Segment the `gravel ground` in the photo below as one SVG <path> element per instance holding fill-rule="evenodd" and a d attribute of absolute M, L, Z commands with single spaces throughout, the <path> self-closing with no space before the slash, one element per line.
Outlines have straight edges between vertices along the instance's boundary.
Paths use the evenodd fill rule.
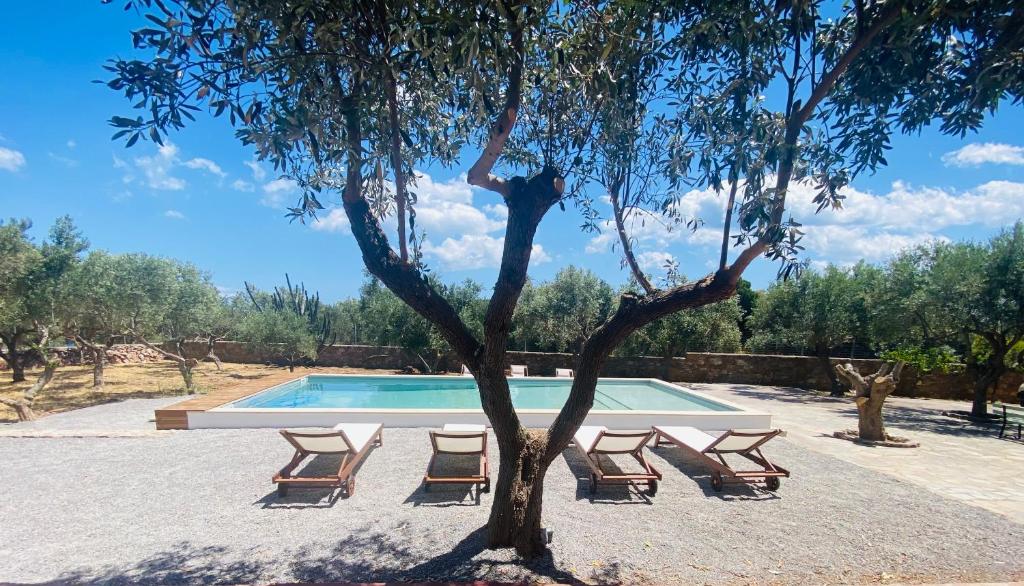
<path fill-rule="evenodd" d="M 358 475 L 354 497 L 334 500 L 325 491 L 294 491 L 285 499 L 276 498 L 269 476 L 290 458 L 290 447 L 272 430 L 195 430 L 141 438 L 0 438 L 4 485 L 0 511 L 0 582 L 69 581 L 79 583 L 247 583 L 286 580 L 336 580 L 363 581 L 485 578 L 497 580 L 533 579 L 563 581 L 689 583 L 804 583 L 809 582 L 1007 580 L 1024 578 L 1024 527 L 995 514 L 950 500 L 875 472 L 776 439 L 768 452 L 794 473 L 777 494 L 733 486 L 720 495 L 710 490 L 707 474 L 667 446 L 653 450 L 652 461 L 666 476 L 652 500 L 622 487 L 603 488 L 594 499 L 588 493 L 585 464 L 570 450 L 552 465 L 545 488 L 545 521 L 555 534 L 549 556 L 524 564 L 508 551 L 483 549 L 483 530 L 492 496 L 454 487 L 423 492 L 420 481 L 430 448 L 424 429 L 386 429 L 384 446 L 371 453 Z M 144 427 L 157 400 L 134 400 L 47 418 L 33 425 L 96 429 L 102 419 L 112 425 Z M 311 465 L 330 467 L 331 459 L 320 459 Z"/>

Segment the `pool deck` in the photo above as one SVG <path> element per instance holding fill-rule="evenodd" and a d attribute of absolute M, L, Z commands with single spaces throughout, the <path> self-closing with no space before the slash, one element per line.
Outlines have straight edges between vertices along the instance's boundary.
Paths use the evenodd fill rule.
<path fill-rule="evenodd" d="M 322 371 L 302 368 L 296 368 L 294 372 L 285 370 L 255 379 L 244 379 L 233 385 L 223 386 L 202 395 L 197 395 L 192 398 L 155 411 L 156 429 L 161 430 L 189 429 L 188 418 L 190 412 L 204 412 L 226 404 L 263 390 L 269 387 L 289 381 L 306 375 L 322 373 Z"/>

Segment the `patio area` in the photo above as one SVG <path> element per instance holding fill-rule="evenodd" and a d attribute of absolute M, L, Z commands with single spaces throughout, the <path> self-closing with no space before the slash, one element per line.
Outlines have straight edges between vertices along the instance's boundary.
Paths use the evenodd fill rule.
<path fill-rule="evenodd" d="M 555 533 L 549 556 L 523 565 L 508 550 L 485 550 L 483 531 L 492 497 L 454 487 L 424 492 L 420 480 L 431 449 L 424 429 L 385 429 L 385 445 L 370 454 L 358 474 L 355 496 L 334 501 L 326 491 L 296 491 L 278 499 L 269 477 L 289 459 L 290 449 L 274 430 L 154 431 L 153 410 L 178 399 L 138 399 L 55 415 L 33 423 L 0 426 L 0 455 L 5 463 L 5 494 L 0 506 L 0 582 L 72 581 L 78 583 L 243 583 L 277 581 L 359 581 L 468 579 L 670 583 L 941 582 L 1021 579 L 1024 575 L 1024 525 L 973 504 L 985 506 L 984 489 L 968 472 L 976 468 L 1003 502 L 1019 502 L 1021 489 L 994 483 L 1005 466 L 1021 469 L 1015 455 L 1023 446 L 946 428 L 933 420 L 934 401 L 895 400 L 890 418 L 892 430 L 922 441 L 921 450 L 873 450 L 818 435 L 852 424 L 841 405 L 817 399 L 803 400 L 780 389 L 715 385 L 700 388 L 740 402 L 753 402 L 773 413 L 790 436 L 772 443 L 766 452 L 793 473 L 777 494 L 737 486 L 713 493 L 706 473 L 669 446 L 652 450 L 652 461 L 666 476 L 653 499 L 618 486 L 589 495 L 586 465 L 570 450 L 551 466 L 545 488 L 545 521 Z M 924 417 L 901 416 L 903 409 L 922 409 Z M 934 466 L 932 480 L 913 480 Z M 952 472 L 943 476 L 939 460 Z"/>

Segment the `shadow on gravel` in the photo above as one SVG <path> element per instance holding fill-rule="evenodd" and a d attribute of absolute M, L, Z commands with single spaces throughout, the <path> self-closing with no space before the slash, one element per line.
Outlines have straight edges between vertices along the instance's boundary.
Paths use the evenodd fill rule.
<path fill-rule="evenodd" d="M 778 494 L 768 491 L 761 486 L 736 483 L 726 483 L 722 492 L 716 492 L 711 486 L 711 473 L 707 468 L 689 457 L 679 449 L 668 446 L 661 446 L 650 450 L 656 455 L 691 479 L 706 497 L 713 497 L 726 501 L 773 500 L 781 498 Z M 734 460 L 743 461 L 742 457 L 728 461 L 734 470 L 743 465 Z M 781 482 L 785 484 L 786 478 Z"/>
<path fill-rule="evenodd" d="M 576 500 L 587 500 L 595 504 L 612 504 L 616 505 L 627 504 L 653 504 L 651 498 L 645 493 L 646 487 L 641 488 L 626 484 L 604 484 L 598 485 L 596 493 L 591 493 L 591 470 L 577 449 L 562 450 L 562 456 L 577 481 Z M 642 470 L 631 457 L 625 456 L 635 466 L 625 469 L 612 459 L 602 455 L 601 462 L 604 470 L 610 474 L 620 474 L 625 472 Z"/>
<path fill-rule="evenodd" d="M 433 484 L 428 491 L 424 490 L 426 486 L 421 483 L 403 502 L 417 506 L 449 507 L 454 506 L 477 506 L 481 504 L 482 494 L 480 490 L 471 485 L 439 484 Z"/>
<path fill-rule="evenodd" d="M 519 559 L 505 550 L 488 550 L 486 546 L 486 528 L 482 527 L 471 532 L 448 552 L 426 559 L 427 553 L 415 549 L 418 541 L 398 538 L 392 533 L 377 532 L 356 534 L 340 541 L 326 554 L 320 551 L 314 556 L 300 550 L 290 571 L 296 581 L 309 582 L 320 581 L 375 582 L 402 581 L 466 581 L 483 578 L 509 581 L 525 579 L 572 583 L 576 581 L 570 573 L 558 568 L 549 551 L 537 559 L 526 561 Z"/>
<path fill-rule="evenodd" d="M 288 495 L 283 497 L 278 495 L 276 488 L 255 502 L 266 509 L 323 508 L 330 508 L 343 496 L 343 491 L 339 488 L 320 488 L 316 487 L 306 488 L 292 486 L 289 490 Z M 292 474 L 296 476 L 311 476 L 320 477 L 337 476 L 341 462 L 341 456 L 335 455 L 317 455 L 307 461 L 302 468 Z M 359 490 L 358 471 L 365 462 L 365 458 L 356 468 L 356 490 Z"/>
<path fill-rule="evenodd" d="M 162 552 L 142 560 L 129 567 L 114 568 L 109 566 L 93 569 L 82 569 L 65 573 L 48 584 L 75 584 L 132 585 L 141 583 L 159 585 L 191 583 L 200 584 L 227 584 L 254 583 L 265 580 L 264 575 L 266 569 L 262 563 L 249 559 L 242 561 L 225 561 L 224 557 L 228 552 L 227 548 L 213 546 L 198 548 L 187 542 L 180 542 L 173 551 Z"/>

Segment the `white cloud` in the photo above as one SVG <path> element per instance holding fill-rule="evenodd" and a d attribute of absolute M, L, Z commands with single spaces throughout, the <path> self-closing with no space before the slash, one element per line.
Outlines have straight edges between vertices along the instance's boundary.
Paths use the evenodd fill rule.
<path fill-rule="evenodd" d="M 343 208 L 332 208 L 325 214 L 319 214 L 315 220 L 311 223 L 311 227 L 315 230 L 321 231 L 338 232 L 347 234 L 349 231 L 349 222 L 346 214 Z"/>
<path fill-rule="evenodd" d="M 465 182 L 464 174 L 441 182 L 418 170 L 415 174 L 415 183 L 410 185 L 410 191 L 416 195 L 416 231 L 427 233 L 421 249 L 428 262 L 437 261 L 443 268 L 453 270 L 494 268 L 500 265 L 503 243 L 501 232 L 505 227 L 508 211 L 504 204 L 488 203 L 478 207 L 474 203 L 475 190 Z M 310 225 L 313 230 L 349 233 L 350 228 L 346 214 L 340 206 L 326 210 Z M 553 260 L 542 245 L 535 244 L 530 264 L 541 264 Z M 392 214 L 383 223 L 383 228 L 393 244 L 396 238 L 397 220 Z M 393 186 L 389 185 L 389 191 L 393 191 Z"/>
<path fill-rule="evenodd" d="M 816 191 L 810 183 L 793 183 L 788 194 L 788 212 L 803 225 L 804 237 L 801 243 L 806 249 L 801 256 L 820 262 L 852 263 L 863 258 L 870 261 L 885 260 L 898 250 L 933 240 L 948 240 L 947 229 L 971 226 L 997 228 L 1024 216 L 1024 182 L 992 181 L 961 191 L 930 187 L 919 187 L 896 181 L 888 192 L 878 194 L 850 187 L 843 190 L 842 210 L 828 208 L 816 214 L 817 205 L 813 201 Z M 692 232 L 683 228 L 668 229 L 664 224 L 650 219 L 642 223 L 636 217 L 628 224 L 630 237 L 636 240 L 635 253 L 640 257 L 647 253 L 669 252 L 673 246 L 686 245 L 699 248 L 702 254 L 709 254 L 721 244 L 722 203 L 713 192 L 695 191 L 685 195 L 675 208 L 686 216 L 702 218 L 708 223 Z M 607 254 L 618 241 L 613 222 L 607 220 L 601 224 L 602 232 L 588 241 L 586 252 L 590 254 Z"/>
<path fill-rule="evenodd" d="M 26 159 L 20 151 L 4 147 L 0 147 L 0 169 L 14 172 L 26 165 Z"/>
<path fill-rule="evenodd" d="M 76 141 L 72 139 L 68 139 L 66 143 L 67 148 L 72 149 L 74 149 L 77 145 Z"/>
<path fill-rule="evenodd" d="M 263 205 L 276 208 L 283 208 L 297 191 L 298 187 L 297 183 L 293 180 L 284 178 L 279 178 L 263 184 L 262 189 L 264 195 L 260 202 Z"/>
<path fill-rule="evenodd" d="M 258 182 L 263 181 L 266 177 L 266 171 L 262 167 L 259 162 L 255 160 L 246 161 L 243 163 L 251 169 L 254 180 Z"/>
<path fill-rule="evenodd" d="M 641 268 L 646 272 L 652 272 L 663 271 L 668 263 L 675 262 L 675 256 L 665 251 L 645 251 L 637 255 L 637 261 Z"/>
<path fill-rule="evenodd" d="M 245 192 L 251 192 L 255 190 L 255 186 L 250 182 L 240 179 L 236 179 L 231 185 L 234 190 Z"/>
<path fill-rule="evenodd" d="M 141 182 L 151 189 L 166 191 L 181 191 L 187 187 L 187 182 L 175 173 L 182 168 L 205 171 L 223 179 L 226 175 L 219 165 L 209 159 L 198 157 L 182 160 L 179 155 L 181 150 L 173 143 L 165 142 L 154 154 L 135 157 L 130 164 L 114 155 L 113 160 L 114 168 L 126 170 L 122 180 L 126 184 L 133 184 L 137 179 L 137 175 L 141 175 Z"/>
<path fill-rule="evenodd" d="M 986 163 L 997 164 L 1024 165 L 1024 147 L 1000 143 L 970 143 L 957 150 L 946 153 L 942 157 L 943 162 L 948 166 L 965 167 L 979 166 Z"/>
<path fill-rule="evenodd" d="M 169 209 L 164 212 L 164 217 L 175 220 L 182 220 L 186 218 L 184 214 L 177 210 Z"/>
<path fill-rule="evenodd" d="M 429 241 L 424 242 L 422 247 L 424 254 L 439 261 L 440 265 L 447 270 L 467 270 L 487 268 L 494 268 L 500 266 L 504 242 L 504 237 L 495 237 L 488 235 L 468 234 L 457 238 L 445 238 L 440 245 L 435 245 Z M 543 264 L 552 260 L 541 244 L 534 244 L 531 255 L 531 265 Z"/>
<path fill-rule="evenodd" d="M 183 163 L 184 166 L 193 169 L 199 169 L 204 170 L 221 178 L 226 177 L 226 173 L 214 162 L 205 158 L 193 158 Z"/>
<path fill-rule="evenodd" d="M 55 161 L 60 163 L 69 168 L 74 168 L 79 165 L 79 161 L 75 159 L 57 154 L 52 152 L 48 152 L 49 158 Z"/>

